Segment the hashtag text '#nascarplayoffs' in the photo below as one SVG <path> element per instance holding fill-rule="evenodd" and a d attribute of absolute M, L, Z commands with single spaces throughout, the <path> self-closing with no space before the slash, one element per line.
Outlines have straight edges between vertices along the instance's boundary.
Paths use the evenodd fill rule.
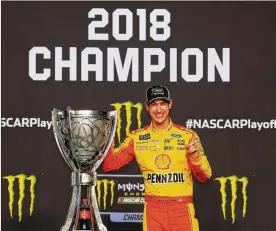
<path fill-rule="evenodd" d="M 186 122 L 186 127 L 188 128 L 195 129 L 199 128 L 200 129 L 208 128 L 206 129 L 250 129 L 260 131 L 264 129 L 276 129 L 276 119 L 272 119 L 269 121 L 262 122 L 254 121 L 250 119 L 187 119 Z"/>

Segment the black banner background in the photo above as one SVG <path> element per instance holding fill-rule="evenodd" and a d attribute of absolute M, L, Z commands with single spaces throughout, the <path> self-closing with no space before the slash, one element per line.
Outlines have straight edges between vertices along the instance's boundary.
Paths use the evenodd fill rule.
<path fill-rule="evenodd" d="M 144 91 L 153 84 L 164 84 L 170 88 L 174 104 L 171 116 L 174 122 L 185 125 L 186 118 L 251 118 L 256 121 L 268 121 L 275 119 L 276 83 L 274 63 L 276 50 L 275 41 L 276 4 L 271 2 L 150 2 L 113 2 L 2 2 L 2 87 L 1 91 L 2 101 L 2 117 L 39 117 L 44 120 L 51 120 L 51 112 L 53 108 L 64 109 L 68 105 L 75 109 L 84 108 L 103 110 L 113 110 L 112 103 L 130 101 L 135 103 L 144 101 Z M 207 129 L 197 129 L 213 171 L 213 179 L 205 184 L 195 183 L 195 207 L 202 231 L 238 231 L 276 230 L 276 226 L 273 219 L 276 207 L 275 190 L 275 129 L 257 131 L 248 129 L 233 130 Z M 166 68 L 160 73 L 153 74 L 151 83 L 143 82 L 141 74 L 139 82 L 118 82 L 115 75 L 115 82 L 98 82 L 92 77 L 86 82 L 80 82 L 78 59 L 78 81 L 70 83 L 68 70 L 63 70 L 63 81 L 54 81 L 54 74 L 46 81 L 33 81 L 28 74 L 28 53 L 33 46 L 46 46 L 54 54 L 54 47 L 63 47 L 65 60 L 70 46 L 76 46 L 79 54 L 86 47 L 99 47 L 105 53 L 106 47 L 118 47 L 122 53 L 129 47 L 159 47 L 165 50 L 176 47 L 180 50 L 196 47 L 202 50 L 205 58 L 207 48 L 215 48 L 219 51 L 225 47 L 231 48 L 230 71 L 230 82 L 226 83 L 217 78 L 215 83 L 207 82 L 206 59 L 204 59 L 204 77 L 199 83 L 187 83 L 178 76 L 178 83 L 169 83 L 169 59 L 166 59 Z M 50 230 L 59 230 L 66 218 L 72 190 L 70 184 L 70 171 L 59 152 L 52 131 L 44 128 L 6 128 L 2 129 L 1 151 L 2 176 L 15 175 L 22 173 L 36 176 L 34 212 L 32 216 L 28 216 L 29 202 L 29 192 L 25 192 L 22 221 L 18 223 L 17 208 L 18 192 L 16 195 L 13 209 L 14 219 L 10 218 L 8 205 L 9 198 L 7 181 L 2 178 L 1 206 L 2 210 L 2 229 L 15 231 Z M 115 40 L 111 37 L 109 41 L 88 41 L 87 27 L 91 20 L 87 16 L 90 9 L 103 7 L 110 13 L 119 8 L 127 8 L 134 12 L 139 8 L 145 8 L 149 12 L 157 8 L 166 8 L 171 14 L 171 37 L 165 42 L 156 42 L 148 39 L 142 42 L 135 39 L 125 42 Z M 233 175 L 247 176 L 249 180 L 248 189 L 248 201 L 246 217 L 242 218 L 242 201 L 239 196 L 236 206 L 236 222 L 231 224 L 230 205 L 227 209 L 227 221 L 223 219 L 221 208 L 221 195 L 219 189 L 220 185 L 214 178 Z M 103 219 L 109 230 L 141 230 L 141 223 L 111 223 L 105 214 Z M 129 165 L 115 173 L 132 174 L 141 174 L 134 161 Z M 38 68 L 50 67 L 54 70 L 54 57 L 50 60 L 36 63 Z M 144 109 L 141 122 L 145 125 L 150 121 Z M 135 120 L 131 129 L 135 129 L 137 125 Z M 110 32 L 110 23 L 105 29 Z M 104 77 L 106 74 L 106 66 L 104 66 Z M 138 69 L 142 73 L 143 65 Z"/>

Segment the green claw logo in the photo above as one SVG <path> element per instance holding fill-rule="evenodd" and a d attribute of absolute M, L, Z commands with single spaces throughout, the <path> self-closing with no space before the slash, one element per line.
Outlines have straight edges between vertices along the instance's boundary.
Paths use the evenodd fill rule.
<path fill-rule="evenodd" d="M 101 179 L 103 180 L 97 180 L 97 198 L 98 206 L 103 209 L 106 210 L 107 204 L 107 199 L 109 192 L 110 194 L 110 203 L 107 205 L 112 206 L 114 202 L 114 193 L 115 181 L 113 180 Z"/>
<path fill-rule="evenodd" d="M 22 219 L 22 216 L 23 200 L 25 196 L 25 182 L 28 181 L 30 182 L 29 188 L 31 201 L 30 202 L 29 213 L 31 217 L 34 208 L 35 192 L 36 176 L 32 175 L 28 176 L 28 177 L 24 174 L 20 174 L 15 176 L 11 175 L 2 177 L 8 181 L 9 202 L 9 207 L 10 217 L 13 218 L 13 208 L 15 192 L 14 191 L 14 183 L 16 179 L 18 180 L 19 196 L 18 203 L 17 201 L 18 207 L 18 219 L 19 223 Z"/>
<path fill-rule="evenodd" d="M 226 190 L 227 182 L 230 182 L 231 196 L 232 196 L 231 203 L 231 211 L 232 225 L 235 221 L 235 216 L 236 218 L 235 212 L 236 206 L 238 182 L 241 182 L 242 186 L 242 190 L 241 188 L 243 199 L 243 208 L 242 213 L 243 211 L 243 216 L 244 218 L 246 214 L 247 204 L 248 197 L 247 199 L 247 192 L 248 178 L 244 176 L 240 178 L 236 177 L 238 176 L 232 175 L 234 176 L 214 178 L 218 181 L 220 182 L 220 190 L 222 199 L 222 203 L 221 205 L 224 218 L 226 221 L 226 211 L 227 195 Z"/>
<path fill-rule="evenodd" d="M 128 101 L 127 102 L 121 103 L 115 103 L 111 104 L 117 111 L 118 118 L 117 133 L 117 137 L 120 144 L 121 137 L 122 121 L 121 111 L 122 113 L 122 108 L 125 107 L 126 121 L 126 125 L 125 132 L 127 137 L 129 135 L 132 122 L 132 108 L 136 108 L 136 116 L 138 128 L 141 128 L 142 124 L 141 119 L 141 114 L 143 107 L 141 103 L 133 104 L 132 102 Z"/>

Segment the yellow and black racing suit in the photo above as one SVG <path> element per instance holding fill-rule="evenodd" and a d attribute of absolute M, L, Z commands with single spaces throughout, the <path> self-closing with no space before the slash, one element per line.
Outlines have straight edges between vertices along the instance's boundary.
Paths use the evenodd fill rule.
<path fill-rule="evenodd" d="M 163 130 L 156 130 L 150 125 L 132 132 L 118 148 L 111 147 L 107 155 L 102 164 L 102 169 L 105 171 L 117 170 L 128 163 L 135 158 L 139 166 L 144 179 L 145 189 L 145 201 L 143 221 L 143 231 L 199 231 L 198 222 L 196 218 L 193 203 L 193 187 L 192 172 L 198 181 L 203 182 L 210 178 L 212 173 L 209 163 L 205 155 L 198 135 L 192 130 L 170 122 L 169 126 Z M 187 152 L 186 147 L 192 140 L 196 143 L 199 153 L 199 158 L 193 159 Z"/>

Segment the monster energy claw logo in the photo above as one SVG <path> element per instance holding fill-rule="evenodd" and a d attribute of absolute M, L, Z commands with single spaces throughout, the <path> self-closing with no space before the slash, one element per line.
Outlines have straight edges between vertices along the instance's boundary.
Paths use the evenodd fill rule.
<path fill-rule="evenodd" d="M 121 110 L 123 106 L 125 107 L 126 115 L 126 129 L 125 127 L 126 136 L 128 136 L 129 135 L 132 122 L 132 108 L 136 108 L 137 110 L 136 116 L 138 128 L 141 128 L 142 124 L 141 119 L 141 115 L 142 109 L 143 107 L 141 103 L 133 104 L 132 102 L 128 101 L 127 102 L 121 103 L 114 103 L 110 105 L 114 106 L 117 111 L 118 119 L 117 131 L 117 135 L 119 143 L 121 142 L 121 133 L 122 123 Z"/>
<path fill-rule="evenodd" d="M 231 189 L 231 194 L 232 198 L 231 203 L 231 211 L 232 223 L 236 222 L 235 221 L 235 205 L 237 198 L 237 183 L 240 182 L 241 182 L 242 186 L 243 206 L 243 216 L 244 218 L 246 214 L 247 204 L 247 192 L 248 178 L 244 176 L 245 177 L 238 178 L 238 177 L 234 175 L 232 176 L 226 177 L 222 177 L 216 178 L 214 179 L 220 182 L 220 189 L 222 200 L 222 205 L 221 203 L 223 215 L 225 220 L 226 220 L 226 203 L 227 199 L 226 186 L 227 181 L 229 180 Z"/>
<path fill-rule="evenodd" d="M 18 205 L 18 215 L 19 223 L 22 219 L 22 216 L 23 200 L 25 196 L 25 181 L 30 181 L 29 189 L 30 191 L 30 200 L 31 198 L 29 212 L 30 216 L 32 215 L 34 207 L 34 203 L 35 195 L 34 189 L 36 181 L 36 177 L 34 175 L 30 175 L 28 178 L 25 174 L 20 174 L 13 176 L 11 175 L 2 177 L 8 181 L 9 202 L 9 205 L 10 217 L 13 218 L 13 206 L 15 193 L 13 188 L 15 179 L 19 180 L 18 181 L 19 194 Z"/>
<path fill-rule="evenodd" d="M 102 205 L 102 199 L 103 201 L 103 205 L 104 210 L 105 210 L 107 206 L 107 202 L 108 192 L 110 192 L 110 206 L 112 206 L 114 201 L 114 191 L 115 181 L 113 180 L 109 180 L 103 179 L 105 180 L 97 180 L 97 199 L 99 207 L 101 207 Z M 103 191 L 103 195 L 102 193 Z"/>

